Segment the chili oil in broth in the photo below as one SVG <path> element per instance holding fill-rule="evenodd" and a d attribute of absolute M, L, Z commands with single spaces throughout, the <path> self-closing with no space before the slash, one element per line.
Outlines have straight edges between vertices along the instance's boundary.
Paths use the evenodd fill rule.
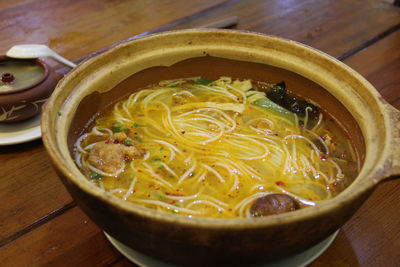
<path fill-rule="evenodd" d="M 302 207 L 318 205 L 319 201 L 330 199 L 342 191 L 356 176 L 360 167 L 358 156 L 340 123 L 311 101 L 299 98 L 289 92 L 284 96 L 288 99 L 296 99 L 297 103 L 309 103 L 299 113 L 290 105 L 285 107 L 270 94 L 276 89 L 276 85 L 244 79 L 236 80 L 225 76 L 213 82 L 197 76 L 196 78 L 169 80 L 144 88 L 116 104 L 113 108 L 96 119 L 94 125 L 76 141 L 74 151 L 76 163 L 91 182 L 113 195 L 148 208 L 190 217 L 232 218 L 239 217 L 257 217 L 251 208 L 257 200 L 269 195 L 282 194 L 289 196 Z"/>

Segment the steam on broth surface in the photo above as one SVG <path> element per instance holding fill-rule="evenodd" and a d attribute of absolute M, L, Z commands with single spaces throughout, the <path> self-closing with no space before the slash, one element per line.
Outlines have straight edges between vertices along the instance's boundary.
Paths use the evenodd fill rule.
<path fill-rule="evenodd" d="M 148 208 L 175 213 L 185 216 L 223 218 L 264 216 L 316 205 L 320 201 L 334 197 L 350 183 L 359 170 L 358 157 L 338 123 L 314 104 L 287 93 L 285 83 L 273 85 L 245 80 L 233 80 L 228 77 L 222 77 L 214 82 L 201 78 L 163 81 L 132 94 L 129 98 L 116 104 L 113 109 L 99 117 L 90 131 L 84 134 L 76 141 L 74 150 L 76 163 L 91 182 L 113 195 Z"/>

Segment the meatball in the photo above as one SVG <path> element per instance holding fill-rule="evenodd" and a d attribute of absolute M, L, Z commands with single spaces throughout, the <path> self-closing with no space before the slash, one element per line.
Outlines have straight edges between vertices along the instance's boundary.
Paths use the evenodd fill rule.
<path fill-rule="evenodd" d="M 139 149 L 133 145 L 127 146 L 122 144 L 109 142 L 100 142 L 94 145 L 89 154 L 88 158 L 88 162 L 93 166 L 98 169 L 102 171 L 110 174 L 114 174 L 122 168 L 125 160 L 133 160 L 139 157 L 143 154 L 143 149 Z"/>
<path fill-rule="evenodd" d="M 89 154 L 88 162 L 96 168 L 107 173 L 113 174 L 118 170 L 123 167 L 124 158 L 125 158 L 124 152 L 125 146 L 118 144 L 100 142 L 93 146 Z"/>
<path fill-rule="evenodd" d="M 254 201 L 250 209 L 250 213 L 252 217 L 258 217 L 272 215 L 296 210 L 300 208 L 299 204 L 296 200 L 289 196 L 285 194 L 270 194 L 259 198 Z"/>

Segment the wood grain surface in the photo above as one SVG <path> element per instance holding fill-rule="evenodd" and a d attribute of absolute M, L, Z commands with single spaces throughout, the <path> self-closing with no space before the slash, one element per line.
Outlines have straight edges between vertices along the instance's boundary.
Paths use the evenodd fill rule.
<path fill-rule="evenodd" d="M 195 27 L 236 15 L 240 21 L 235 29 L 256 31 L 292 39 L 314 47 L 342 60 L 369 80 L 389 103 L 400 109 L 400 10 L 389 1 L 370 0 L 364 1 L 339 0 L 335 1 L 255 0 L 220 1 L 210 0 L 195 1 L 149 0 L 127 1 L 119 0 L 83 1 L 20 0 L 16 1 L 2 1 L 0 7 L 0 54 L 4 54 L 11 45 L 22 43 L 39 43 L 46 44 L 67 58 L 75 60 L 117 42 L 148 32 Z M 129 266 L 133 265 L 114 249 L 97 226 L 91 222 L 75 204 L 52 168 L 41 141 L 37 140 L 24 144 L 0 147 L 0 266 Z M 351 219 L 341 229 L 337 238 L 324 254 L 311 264 L 311 266 L 400 266 L 400 179 L 383 182 Z"/>
<path fill-rule="evenodd" d="M 3 4 L 0 11 L 0 30 L 3 36 L 8 36 L 0 39 L 0 46 L 4 51 L 12 45 L 20 43 L 38 43 L 47 45 L 67 58 L 74 59 L 116 42 L 139 34 L 172 22 L 215 7 L 227 1 L 219 0 L 208 1 L 160 0 L 130 1 L 114 0 L 99 1 L 95 0 L 68 0 L 60 1 L 46 0 L 30 1 L 26 0 L 16 3 L 9 1 L 9 6 Z"/>

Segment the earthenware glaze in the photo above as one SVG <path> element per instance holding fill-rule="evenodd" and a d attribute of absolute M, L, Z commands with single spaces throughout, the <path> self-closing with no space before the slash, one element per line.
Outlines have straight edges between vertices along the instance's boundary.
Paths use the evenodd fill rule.
<path fill-rule="evenodd" d="M 393 147 L 400 145 L 400 113 L 386 102 L 366 80 L 353 70 L 339 61 L 310 47 L 291 41 L 256 33 L 238 31 L 194 29 L 152 35 L 121 44 L 100 55 L 87 60 L 69 73 L 59 84 L 43 110 L 42 129 L 44 144 L 61 179 L 77 203 L 88 216 L 111 236 L 138 251 L 162 259 L 182 264 L 192 265 L 264 262 L 294 254 L 316 244 L 340 228 L 362 204 L 379 182 L 400 175 L 399 153 Z M 134 90 L 156 81 L 176 77 L 181 78 L 193 74 L 216 77 L 221 75 L 254 78 L 260 80 L 288 78 L 290 83 L 299 83 L 299 94 L 317 101 L 336 117 L 343 116 L 342 121 L 353 140 L 362 160 L 361 171 L 353 183 L 335 198 L 320 202 L 317 206 L 296 211 L 257 219 L 194 219 L 159 212 L 131 204 L 111 195 L 92 185 L 80 172 L 71 156 L 72 143 L 85 127 L 85 123 L 102 110 Z"/>
<path fill-rule="evenodd" d="M 21 121 L 32 117 L 36 115 L 41 111 L 41 107 L 53 91 L 59 79 L 61 79 L 61 75 L 55 73 L 54 69 L 40 59 L 33 60 L 25 60 L 40 65 L 44 70 L 42 77 L 35 82 L 27 86 L 9 91 L 0 92 L 0 123 L 7 123 Z M 0 61 L 9 60 L 16 60 L 6 57 L 8 56 L 0 56 Z M 8 73 L 4 74 L 7 76 Z M 11 78 L 10 82 L 12 82 Z"/>

